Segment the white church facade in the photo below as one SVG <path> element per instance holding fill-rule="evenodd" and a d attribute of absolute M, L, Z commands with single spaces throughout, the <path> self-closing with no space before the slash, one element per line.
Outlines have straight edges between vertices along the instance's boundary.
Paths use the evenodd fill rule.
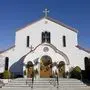
<path fill-rule="evenodd" d="M 33 69 L 36 73 L 38 73 L 37 77 L 51 77 L 56 74 L 57 72 L 60 77 L 64 76 L 62 74 L 65 72 L 69 72 L 71 67 L 79 66 L 82 70 L 85 70 L 85 57 L 90 58 L 90 51 L 88 51 L 84 49 L 78 45 L 78 32 L 77 30 L 66 25 L 60 22 L 49 17 L 43 17 L 35 22 L 30 24 L 25 27 L 20 29 L 21 30 L 16 31 L 15 38 L 15 45 L 12 47 L 0 53 L 0 72 L 4 72 L 4 70 L 10 70 L 10 72 L 12 72 L 17 75 L 24 75 L 24 71 L 26 71 L 27 77 L 32 77 L 32 73 Z"/>

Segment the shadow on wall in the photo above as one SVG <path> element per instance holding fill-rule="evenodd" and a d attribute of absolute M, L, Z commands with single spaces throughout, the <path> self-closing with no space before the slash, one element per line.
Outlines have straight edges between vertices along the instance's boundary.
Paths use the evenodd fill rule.
<path fill-rule="evenodd" d="M 27 55 L 24 56 L 16 62 L 10 67 L 10 72 L 11 72 L 16 76 L 23 76 L 23 64 L 24 66 L 23 62 L 26 56 Z"/>

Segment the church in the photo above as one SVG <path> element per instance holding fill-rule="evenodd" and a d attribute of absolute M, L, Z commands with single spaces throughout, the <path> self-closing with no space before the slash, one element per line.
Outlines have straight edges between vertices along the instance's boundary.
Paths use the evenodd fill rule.
<path fill-rule="evenodd" d="M 15 45 L 8 49 L 1 52 L 0 53 L 0 73 L 2 73 L 6 70 L 8 70 L 14 74 L 15 75 L 22 75 L 24 78 L 25 74 L 27 78 L 31 78 L 34 71 L 35 73 L 35 77 L 38 78 L 49 78 L 55 75 L 56 74 L 58 74 L 59 77 L 64 77 L 64 73 L 69 72 L 72 67 L 74 67 L 78 66 L 83 70 L 85 70 L 85 59 L 89 59 L 90 57 L 90 51 L 87 50 L 81 47 L 78 43 L 78 31 L 75 29 L 71 27 L 66 25 L 59 21 L 47 16 L 48 12 L 48 11 L 46 8 L 44 12 L 45 13 L 45 17 L 41 18 L 38 20 L 34 22 L 33 22 L 26 26 L 16 31 L 15 38 Z"/>

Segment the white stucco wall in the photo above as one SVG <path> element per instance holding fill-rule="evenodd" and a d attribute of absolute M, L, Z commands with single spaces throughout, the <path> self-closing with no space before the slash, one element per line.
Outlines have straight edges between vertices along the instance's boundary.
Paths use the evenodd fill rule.
<path fill-rule="evenodd" d="M 8 57 L 9 57 L 9 68 L 11 64 L 14 60 L 15 63 L 14 59 L 15 51 L 15 47 L 13 47 L 1 53 L 0 54 L 0 60 L 1 58 L 0 62 L 1 66 L 0 64 L 0 72 L 4 72 L 5 68 L 5 58 Z"/>
<path fill-rule="evenodd" d="M 26 46 L 26 37 L 29 36 L 30 36 L 30 46 L 31 44 L 34 48 L 35 47 L 41 43 L 41 33 L 44 31 L 49 31 L 51 34 L 51 43 L 59 49 L 63 49 L 62 50 L 64 49 L 63 47 L 62 40 L 62 36 L 65 35 L 66 37 L 67 42 L 67 46 L 65 49 L 66 50 L 66 48 L 70 47 L 73 47 L 77 45 L 78 44 L 77 39 L 77 33 L 68 29 L 64 27 L 49 20 L 45 19 L 41 19 L 41 20 L 33 24 L 21 29 L 22 30 L 17 31 L 16 34 L 16 47 L 18 47 L 18 48 L 22 46 L 25 53 L 25 49 L 27 49 Z M 49 23 L 45 24 L 45 22 L 46 21 Z"/>
<path fill-rule="evenodd" d="M 88 53 L 85 51 L 81 50 L 76 47 L 78 45 L 77 34 L 77 33 L 73 31 L 68 29 L 69 28 L 63 27 L 63 26 L 51 21 L 47 19 L 44 18 L 40 20 L 35 23 L 32 24 L 27 26 L 28 27 L 23 28 L 16 32 L 15 41 L 15 47 L 8 50 L 0 54 L 1 55 L 5 57 L 9 57 L 9 67 L 11 67 L 11 65 L 20 60 L 20 58 L 27 54 L 29 51 L 30 53 L 30 48 L 26 47 L 26 40 L 27 36 L 30 36 L 30 47 L 31 45 L 35 48 L 32 49 L 35 49 L 40 43 L 41 45 L 41 33 L 45 31 L 47 31 L 51 33 L 51 44 L 53 45 L 59 50 L 66 54 L 69 59 L 70 64 L 71 68 L 73 66 L 80 66 L 84 71 L 84 58 L 90 56 L 90 53 Z M 30 59 L 30 58 L 34 59 L 34 57 L 39 57 L 39 58 L 45 54 L 46 55 L 50 55 L 53 59 L 54 60 L 56 61 L 60 59 L 65 60 L 61 58 L 63 58 L 63 57 L 57 54 L 56 56 L 55 52 L 52 50 L 54 49 L 48 48 L 52 51 L 45 53 L 47 52 L 42 52 L 42 48 L 41 46 L 38 50 L 37 48 L 34 55 L 36 56 L 31 55 L 33 54 L 33 52 L 28 56 L 27 57 L 28 60 L 25 59 L 25 61 L 31 60 Z M 66 47 L 63 47 L 62 38 L 63 35 L 67 36 L 66 37 Z M 47 22 L 47 23 L 44 22 L 48 21 Z"/>

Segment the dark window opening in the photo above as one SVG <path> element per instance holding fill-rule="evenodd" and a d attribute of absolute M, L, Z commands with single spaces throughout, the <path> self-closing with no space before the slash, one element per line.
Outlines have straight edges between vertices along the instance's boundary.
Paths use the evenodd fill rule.
<path fill-rule="evenodd" d="M 29 39 L 30 39 L 28 35 L 27 37 L 27 47 L 29 47 Z"/>
<path fill-rule="evenodd" d="M 90 58 L 86 57 L 84 58 L 85 66 L 85 73 L 84 74 L 86 79 L 90 80 Z"/>
<path fill-rule="evenodd" d="M 5 59 L 5 70 L 8 70 L 9 62 L 9 58 L 7 56 Z"/>
<path fill-rule="evenodd" d="M 49 43 L 51 42 L 50 36 L 51 38 L 50 33 L 51 32 L 44 31 L 46 32 L 42 32 L 42 43 L 46 42 Z"/>
<path fill-rule="evenodd" d="M 84 61 L 85 59 L 84 63 L 85 61 L 85 69 L 86 71 L 90 71 L 90 59 L 87 57 L 85 57 Z"/>
<path fill-rule="evenodd" d="M 66 47 L 66 36 L 63 36 L 63 47 Z"/>

